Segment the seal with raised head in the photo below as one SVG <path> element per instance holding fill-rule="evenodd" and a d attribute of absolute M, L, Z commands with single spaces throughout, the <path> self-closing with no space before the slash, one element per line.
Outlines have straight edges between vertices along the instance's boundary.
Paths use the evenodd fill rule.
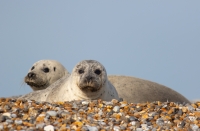
<path fill-rule="evenodd" d="M 119 99 L 118 94 L 115 88 L 109 81 L 107 78 L 107 75 L 106 70 L 102 64 L 97 61 L 93 60 L 84 60 L 80 62 L 79 62 L 74 68 L 71 75 L 68 77 L 64 77 L 54 83 L 49 87 L 46 89 L 38 91 L 32 92 L 26 95 L 21 97 L 22 98 L 29 99 L 33 99 L 37 101 L 44 101 L 53 102 L 62 101 L 83 100 L 90 100 L 101 99 L 107 101 L 109 101 L 113 99 Z"/>
<path fill-rule="evenodd" d="M 108 78 L 110 82 L 114 85 L 118 93 L 119 97 L 128 102 L 137 103 L 149 102 L 158 101 L 164 102 L 168 101 L 170 102 L 191 103 L 189 100 L 179 93 L 172 89 L 163 85 L 150 81 L 134 77 L 126 76 L 109 75 Z"/>
<path fill-rule="evenodd" d="M 65 68 L 62 64 L 57 61 L 53 60 L 41 60 L 36 62 L 35 62 L 31 68 L 28 72 L 24 79 L 24 82 L 28 84 L 34 91 L 38 90 L 42 90 L 46 88 L 59 79 L 66 75 L 69 75 L 68 71 Z"/>

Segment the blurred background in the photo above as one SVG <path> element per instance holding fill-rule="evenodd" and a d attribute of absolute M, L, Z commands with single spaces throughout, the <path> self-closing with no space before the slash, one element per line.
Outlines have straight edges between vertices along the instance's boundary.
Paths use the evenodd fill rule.
<path fill-rule="evenodd" d="M 200 53 L 200 1 L 196 0 L 190 1 L 181 0 L 173 1 L 172 0 L 166 1 L 134 1 L 130 0 L 122 1 L 107 0 L 95 1 L 68 1 L 62 0 L 58 1 L 48 0 L 38 1 L 40 0 L 28 1 L 23 0 L 19 1 L 12 1 L 2 0 L 0 3 L 0 79 L 0 97 L 6 97 L 24 94 L 28 93 L 32 91 L 23 81 L 24 78 L 32 64 L 41 59 L 54 59 L 60 62 L 71 72 L 73 68 L 79 61 L 87 59 L 93 59 L 102 63 L 105 67 L 108 74 L 133 76 L 144 79 L 150 80 L 169 87 L 179 92 L 187 98 L 191 100 L 199 99 L 200 85 L 200 63 L 199 59 Z"/>

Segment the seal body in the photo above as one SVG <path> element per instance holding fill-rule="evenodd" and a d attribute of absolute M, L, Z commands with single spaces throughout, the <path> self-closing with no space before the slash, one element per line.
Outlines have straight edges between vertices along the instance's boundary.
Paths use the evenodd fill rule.
<path fill-rule="evenodd" d="M 108 78 L 110 82 L 114 85 L 117 91 L 120 98 L 122 98 L 128 102 L 137 103 L 149 102 L 158 101 L 164 102 L 168 101 L 171 102 L 190 103 L 190 101 L 182 95 L 179 93 L 173 90 L 172 89 L 160 84 L 146 80 L 134 77 L 125 76 L 109 75 Z"/>
<path fill-rule="evenodd" d="M 62 101 L 83 100 L 90 100 L 101 99 L 107 101 L 109 101 L 113 99 L 119 99 L 118 94 L 115 88 L 109 81 L 107 78 L 107 75 L 106 70 L 102 64 L 94 60 L 85 60 L 80 62 L 74 67 L 74 68 L 70 76 L 68 77 L 64 77 L 60 79 L 54 83 L 46 89 L 38 91 L 32 92 L 31 93 L 21 97 L 21 98 L 32 99 L 36 100 L 37 101 L 44 101 L 53 102 Z"/>
<path fill-rule="evenodd" d="M 65 68 L 62 64 L 57 61 L 53 60 L 40 60 L 33 64 L 33 65 L 29 71 L 28 72 L 24 79 L 24 82 L 28 84 L 34 91 L 38 90 L 42 90 L 46 88 L 59 79 L 66 75 L 69 75 L 68 71 Z"/>

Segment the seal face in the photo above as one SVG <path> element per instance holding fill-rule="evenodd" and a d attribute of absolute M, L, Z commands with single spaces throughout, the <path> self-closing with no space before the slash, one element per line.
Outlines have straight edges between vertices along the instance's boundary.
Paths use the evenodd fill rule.
<path fill-rule="evenodd" d="M 26 83 L 35 91 L 37 90 L 41 90 L 46 88 L 51 85 L 51 84 L 59 79 L 65 75 L 68 74 L 67 70 L 58 62 L 54 60 L 41 60 L 35 63 L 34 63 L 30 70 L 29 70 L 27 75 L 25 76 L 24 81 Z"/>
<path fill-rule="evenodd" d="M 107 78 L 106 75 L 107 77 L 106 71 L 105 71 L 103 66 L 98 62 L 93 60 L 86 60 L 81 62 L 74 68 L 74 69 L 72 74 L 74 78 L 75 80 L 76 78 L 76 83 L 79 88 L 84 92 L 96 92 L 96 91 L 100 90 L 100 88 L 104 86 Z"/>

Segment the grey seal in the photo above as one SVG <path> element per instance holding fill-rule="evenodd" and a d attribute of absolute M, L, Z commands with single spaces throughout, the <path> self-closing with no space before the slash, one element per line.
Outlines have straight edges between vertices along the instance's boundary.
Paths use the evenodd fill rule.
<path fill-rule="evenodd" d="M 128 102 L 137 103 L 151 102 L 156 101 L 166 102 L 167 101 L 171 102 L 190 103 L 190 101 L 182 95 L 174 90 L 170 88 L 160 84 L 150 81 L 134 77 L 126 76 L 109 75 L 108 78 L 110 82 L 114 85 L 117 91 L 119 96 Z"/>
<path fill-rule="evenodd" d="M 27 74 L 24 79 L 24 82 L 28 84 L 34 91 L 38 90 L 42 90 L 48 87 L 53 83 L 59 79 L 66 75 L 69 75 L 69 73 L 62 64 L 55 60 L 40 60 L 36 62 L 35 62 L 29 70 Z"/>
<path fill-rule="evenodd" d="M 56 102 L 61 101 L 85 100 L 89 100 L 100 99 L 107 101 L 109 101 L 113 99 L 119 99 L 118 94 L 115 88 L 109 81 L 107 77 L 107 73 L 105 68 L 102 64 L 97 61 L 93 60 L 84 60 L 80 62 L 73 68 L 72 74 L 68 77 L 68 76 L 63 77 L 54 83 L 46 89 L 32 92 L 28 94 L 21 97 L 19 98 L 32 99 L 38 101 Z"/>

